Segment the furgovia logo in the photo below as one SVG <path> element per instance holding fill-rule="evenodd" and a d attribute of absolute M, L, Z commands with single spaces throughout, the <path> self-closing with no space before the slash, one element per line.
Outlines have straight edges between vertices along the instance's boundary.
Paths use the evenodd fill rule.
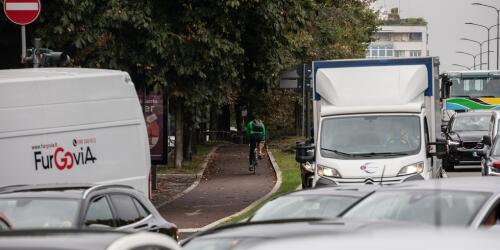
<path fill-rule="evenodd" d="M 61 171 L 65 169 L 70 170 L 77 166 L 82 166 L 96 163 L 97 159 L 93 153 L 90 144 L 95 144 L 95 138 L 91 138 L 89 139 L 74 139 L 72 143 L 74 147 L 72 150 L 68 150 L 64 147 L 60 146 L 56 143 L 44 144 L 33 146 L 34 152 L 35 170 L 37 171 L 42 169 L 46 170 L 54 168 L 54 167 Z M 43 152 L 39 149 L 44 149 L 44 152 Z"/>

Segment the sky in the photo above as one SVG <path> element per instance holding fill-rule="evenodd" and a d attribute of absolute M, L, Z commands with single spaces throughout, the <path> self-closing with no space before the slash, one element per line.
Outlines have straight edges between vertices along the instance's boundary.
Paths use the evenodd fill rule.
<path fill-rule="evenodd" d="M 465 24 L 467 22 L 472 22 L 488 26 L 497 25 L 497 12 L 490 8 L 472 5 L 473 1 L 494 6 L 500 9 L 500 0 L 377 0 L 373 7 L 379 9 L 384 6 L 389 10 L 394 7 L 400 7 L 400 18 L 415 17 L 423 17 L 428 21 L 429 43 L 430 55 L 440 57 L 441 66 L 439 71 L 443 72 L 453 70 L 461 70 L 465 69 L 451 64 L 460 64 L 468 67 L 473 66 L 473 57 L 466 55 L 456 53 L 456 51 L 463 51 L 472 54 L 479 54 L 479 44 L 459 39 L 463 37 L 482 42 L 487 40 L 487 29 Z M 495 52 L 490 53 L 490 65 L 491 69 L 496 69 L 497 65 L 496 61 L 496 40 L 490 41 L 490 50 Z M 496 37 L 496 26 L 490 31 L 490 39 Z M 483 54 L 483 63 L 487 63 L 487 54 Z M 484 43 L 483 52 L 487 51 L 487 43 Z M 479 55 L 476 62 L 479 65 Z M 483 65 L 483 69 L 486 69 L 487 65 Z"/>

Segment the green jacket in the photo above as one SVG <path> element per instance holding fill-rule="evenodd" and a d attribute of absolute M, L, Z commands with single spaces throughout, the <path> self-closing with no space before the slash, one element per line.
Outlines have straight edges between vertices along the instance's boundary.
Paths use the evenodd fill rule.
<path fill-rule="evenodd" d="M 266 138 L 266 129 L 263 123 L 263 130 L 262 132 L 258 132 L 254 131 L 254 124 L 252 119 L 247 125 L 246 134 L 249 139 L 251 135 L 257 133 L 262 133 L 263 137 L 262 137 L 264 141 Z"/>

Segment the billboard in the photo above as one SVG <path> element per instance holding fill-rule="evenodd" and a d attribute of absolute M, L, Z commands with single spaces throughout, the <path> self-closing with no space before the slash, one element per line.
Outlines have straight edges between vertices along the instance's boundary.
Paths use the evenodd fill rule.
<path fill-rule="evenodd" d="M 154 94 L 139 94 L 139 98 L 144 112 L 145 120 L 148 133 L 150 150 L 152 164 L 166 164 L 168 157 L 168 147 L 167 140 L 168 129 L 166 116 L 167 112 L 164 108 L 164 95 Z"/>

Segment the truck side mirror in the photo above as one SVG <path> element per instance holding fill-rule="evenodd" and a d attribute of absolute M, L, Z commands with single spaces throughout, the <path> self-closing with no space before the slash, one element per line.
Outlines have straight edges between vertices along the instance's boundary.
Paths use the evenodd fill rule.
<path fill-rule="evenodd" d="M 296 156 L 295 158 L 297 162 L 302 163 L 310 162 L 314 161 L 315 155 L 314 148 L 315 150 L 315 145 L 313 144 L 309 144 L 305 142 L 297 142 L 296 145 Z"/>
<path fill-rule="evenodd" d="M 429 148 L 428 155 L 431 156 L 435 156 L 439 159 L 441 159 L 445 157 L 448 153 L 448 148 L 447 150 L 448 143 L 446 140 L 442 139 L 438 139 L 433 143 L 431 142 L 427 145 L 431 146 Z"/>
<path fill-rule="evenodd" d="M 490 136 L 486 135 L 487 136 L 483 136 L 482 141 L 485 145 L 491 146 L 492 145 L 492 141 Z"/>

